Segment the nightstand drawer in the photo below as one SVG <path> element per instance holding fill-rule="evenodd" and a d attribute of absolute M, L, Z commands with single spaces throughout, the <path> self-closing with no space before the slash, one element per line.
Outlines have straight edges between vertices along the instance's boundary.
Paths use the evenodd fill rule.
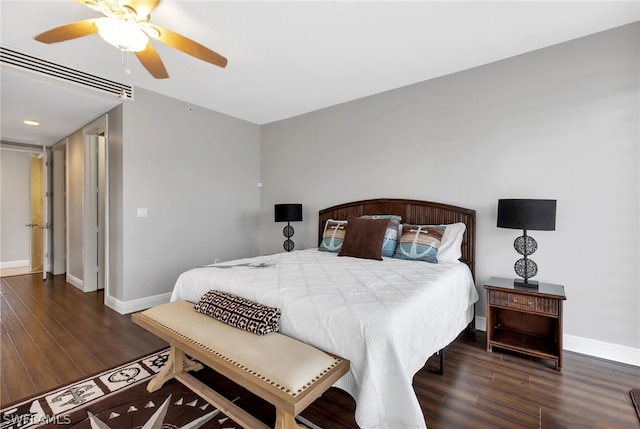
<path fill-rule="evenodd" d="M 491 290 L 489 293 L 489 300 L 491 305 L 495 305 L 538 313 L 547 315 L 558 316 L 559 312 L 558 299 L 552 298 L 547 298 L 535 296 Z"/>

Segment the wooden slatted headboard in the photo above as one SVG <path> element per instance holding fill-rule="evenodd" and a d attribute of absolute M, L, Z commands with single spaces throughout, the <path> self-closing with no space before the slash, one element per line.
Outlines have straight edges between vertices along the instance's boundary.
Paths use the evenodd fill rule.
<path fill-rule="evenodd" d="M 328 219 L 343 220 L 364 215 L 387 214 L 393 214 L 402 216 L 402 223 L 421 224 L 447 224 L 462 222 L 467 226 L 463 237 L 461 262 L 467 263 L 475 279 L 475 247 L 476 215 L 475 210 L 439 203 L 425 201 L 404 199 L 372 199 L 346 203 L 327 208 L 319 211 L 319 224 L 318 245 L 322 240 L 325 224 Z"/>

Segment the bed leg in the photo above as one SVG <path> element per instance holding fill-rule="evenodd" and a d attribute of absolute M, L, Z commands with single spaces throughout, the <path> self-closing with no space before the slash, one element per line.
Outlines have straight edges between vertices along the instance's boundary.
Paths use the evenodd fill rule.
<path fill-rule="evenodd" d="M 438 353 L 439 353 L 440 362 L 439 375 L 444 375 L 444 355 L 445 351 L 443 347 Z"/>

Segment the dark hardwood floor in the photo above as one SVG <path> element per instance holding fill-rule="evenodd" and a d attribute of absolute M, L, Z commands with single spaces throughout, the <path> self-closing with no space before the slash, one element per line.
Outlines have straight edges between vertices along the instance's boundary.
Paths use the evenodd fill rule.
<path fill-rule="evenodd" d="M 64 276 L 51 276 L 46 282 L 42 280 L 42 273 L 0 278 L 0 404 L 4 404 L 57 387 L 152 352 L 167 346 L 164 342 L 131 322 L 129 315 L 122 315 L 103 305 L 103 292 L 85 293 L 65 282 Z"/>
<path fill-rule="evenodd" d="M 443 376 L 437 374 L 438 359 L 433 356 L 414 378 L 414 386 L 429 428 L 640 428 L 628 391 L 632 388 L 640 388 L 640 368 L 566 352 L 562 372 L 554 371 L 552 363 L 502 352 L 486 353 L 484 349 L 484 332 L 463 333 L 446 351 L 446 370 Z M 26 275 L 0 279 L 0 385 L 0 404 L 4 405 L 76 380 L 162 348 L 165 344 L 131 322 L 129 315 L 121 315 L 104 306 L 102 293 L 83 293 L 65 282 L 63 276 L 53 276 L 45 282 L 37 275 Z M 332 389 L 303 412 L 303 416 L 322 428 L 354 428 L 354 401 L 343 392 Z"/>

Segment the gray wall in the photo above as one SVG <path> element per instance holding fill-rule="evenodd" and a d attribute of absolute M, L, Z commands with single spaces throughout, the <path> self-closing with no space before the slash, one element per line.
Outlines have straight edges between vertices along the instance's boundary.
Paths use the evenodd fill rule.
<path fill-rule="evenodd" d="M 127 308 L 129 302 L 143 300 L 143 307 L 151 302 L 144 300 L 170 292 L 179 274 L 194 266 L 211 262 L 215 259 L 225 260 L 258 254 L 260 143 L 259 126 L 148 91 L 137 87 L 134 101 L 123 103 L 107 113 L 109 206 L 109 262 L 107 303 L 125 312 L 140 309 L 136 304 Z M 83 138 L 81 129 L 69 136 L 68 153 L 69 216 L 68 220 L 69 280 L 78 285 L 83 281 Z M 149 209 L 149 218 L 136 218 L 137 207 Z"/>
<path fill-rule="evenodd" d="M 122 180 L 122 210 L 112 222 L 122 222 L 121 243 L 109 243 L 122 251 L 122 285 L 115 284 L 113 291 L 123 293 L 115 298 L 129 301 L 170 292 L 179 274 L 187 269 L 219 259 L 224 260 L 258 254 L 259 201 L 260 141 L 259 126 L 136 87 L 135 101 L 123 103 L 122 163 L 121 178 L 115 177 L 114 165 L 110 165 L 110 184 L 113 192 L 113 181 Z M 137 208 L 148 208 L 148 218 L 137 218 Z M 110 164 L 114 159 L 110 149 Z"/>
<path fill-rule="evenodd" d="M 30 222 L 30 152 L 4 149 L 0 152 L 0 192 L 1 196 L 0 207 L 0 264 L 14 265 L 20 261 L 25 261 L 29 265 L 30 255 L 30 229 L 24 226 Z"/>
<path fill-rule="evenodd" d="M 124 107 L 122 104 L 107 113 L 107 132 L 108 138 L 107 142 L 108 184 L 108 238 L 108 270 L 107 277 L 107 293 L 112 297 L 122 300 L 124 295 L 123 286 L 123 188 L 123 119 Z"/>
<path fill-rule="evenodd" d="M 530 232 L 540 246 L 532 258 L 539 264 L 539 281 L 565 284 L 568 299 L 565 305 L 565 335 L 638 349 L 640 341 L 639 116 L 639 27 L 637 23 L 473 69 L 270 124 L 261 128 L 262 160 L 261 253 L 281 250 L 282 226 L 273 222 L 273 204 L 296 201 L 304 204 L 304 222 L 296 225 L 295 241 L 298 248 L 317 246 L 317 210 L 351 200 L 384 197 L 412 198 L 439 201 L 477 210 L 477 257 L 476 282 L 482 296 L 476 313 L 485 316 L 483 282 L 491 276 L 513 277 L 513 264 L 519 256 L 511 246 L 519 231 L 496 228 L 496 211 L 498 198 L 552 198 L 558 200 L 557 229 L 553 232 Z"/>

